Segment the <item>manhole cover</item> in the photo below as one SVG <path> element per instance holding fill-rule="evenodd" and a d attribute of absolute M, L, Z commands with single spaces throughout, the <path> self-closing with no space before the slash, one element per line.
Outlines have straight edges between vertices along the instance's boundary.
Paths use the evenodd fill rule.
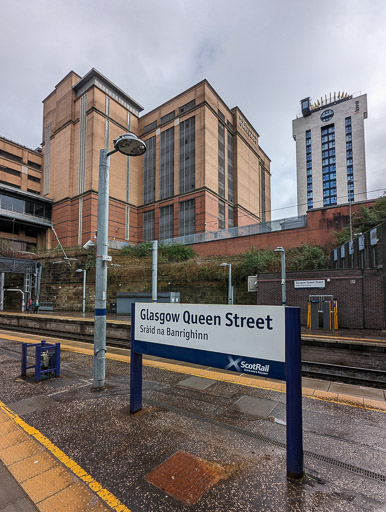
<path fill-rule="evenodd" d="M 172 456 L 152 471 L 146 477 L 147 481 L 187 505 L 192 505 L 198 502 L 205 492 L 209 489 L 222 478 L 226 477 L 226 471 L 220 465 L 208 462 L 183 451 L 179 451 Z"/>

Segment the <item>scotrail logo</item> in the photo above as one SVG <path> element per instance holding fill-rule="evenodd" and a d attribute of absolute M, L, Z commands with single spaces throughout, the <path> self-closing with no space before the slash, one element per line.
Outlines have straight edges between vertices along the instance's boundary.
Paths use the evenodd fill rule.
<path fill-rule="evenodd" d="M 225 368 L 226 370 L 230 370 L 234 368 L 235 371 L 240 372 L 241 372 L 241 370 L 239 364 L 242 359 L 241 357 L 236 360 L 235 360 L 230 356 L 228 356 L 229 362 L 229 363 Z"/>
<path fill-rule="evenodd" d="M 254 374 L 268 375 L 270 364 L 264 365 L 257 363 L 249 363 L 245 361 L 240 357 L 234 360 L 232 356 L 228 356 L 229 364 L 224 368 L 227 370 L 233 370 L 239 372 L 256 373 Z"/>

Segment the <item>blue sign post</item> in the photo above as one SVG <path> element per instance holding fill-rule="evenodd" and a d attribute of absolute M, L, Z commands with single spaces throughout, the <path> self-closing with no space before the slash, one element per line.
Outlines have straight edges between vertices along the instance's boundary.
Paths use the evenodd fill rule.
<path fill-rule="evenodd" d="M 142 409 L 142 354 L 156 356 L 223 369 L 286 381 L 287 451 L 287 476 L 300 479 L 303 475 L 302 393 L 301 386 L 301 358 L 300 309 L 281 306 L 233 306 L 170 304 L 138 304 L 132 304 L 131 330 L 130 413 L 134 414 Z"/>

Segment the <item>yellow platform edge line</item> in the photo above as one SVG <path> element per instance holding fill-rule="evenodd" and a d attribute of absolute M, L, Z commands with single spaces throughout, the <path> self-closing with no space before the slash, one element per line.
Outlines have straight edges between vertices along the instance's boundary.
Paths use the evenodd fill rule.
<path fill-rule="evenodd" d="M 282 393 L 286 392 L 286 387 L 285 383 L 272 383 L 256 379 L 254 383 L 250 378 L 241 376 L 236 377 L 220 372 L 209 371 L 204 369 L 199 369 L 171 363 L 143 359 L 143 365 L 147 367 L 161 369 L 168 371 L 200 377 L 204 377 L 211 380 L 230 383 L 247 387 Z M 303 397 L 315 400 L 343 405 L 350 407 L 379 412 L 386 413 L 383 409 L 362 404 L 356 404 L 343 400 L 337 399 L 336 393 L 325 391 L 326 394 L 331 394 L 330 398 L 316 396 L 303 392 Z M 65 340 L 57 339 L 61 344 L 61 350 L 87 355 L 93 355 L 93 349 L 76 347 L 69 345 L 65 345 Z M 130 363 L 130 356 L 125 356 L 106 352 L 106 358 L 108 359 L 126 363 Z M 5 339 L 22 342 L 33 343 L 37 340 L 30 340 L 15 336 L 7 336 L 0 333 L 0 340 Z"/>
<path fill-rule="evenodd" d="M 117 512 L 132 512 L 123 504 L 109 491 L 106 489 L 82 468 L 72 459 L 69 457 L 45 436 L 38 430 L 27 423 L 10 409 L 0 400 L 0 410 L 2 411 L 28 434 L 32 437 L 48 450 L 51 454 L 65 466 L 77 477 L 81 480 L 105 502 L 110 507 Z"/>

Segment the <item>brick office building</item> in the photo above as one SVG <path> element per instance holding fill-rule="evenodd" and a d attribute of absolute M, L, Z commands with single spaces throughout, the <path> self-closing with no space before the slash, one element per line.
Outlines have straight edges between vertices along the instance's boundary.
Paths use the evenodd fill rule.
<path fill-rule="evenodd" d="M 79 246 L 94 236 L 97 226 L 99 149 L 113 147 L 112 141 L 124 132 L 131 131 L 146 142 L 147 150 L 144 156 L 128 158 L 118 153 L 110 158 L 110 202 L 109 239 L 133 243 L 156 239 L 164 239 L 256 223 L 270 221 L 270 161 L 258 143 L 258 134 L 237 106 L 230 110 L 206 79 L 141 117 L 142 106 L 93 68 L 82 78 L 72 71 L 61 80 L 50 95 L 44 100 L 43 129 L 43 145 L 44 176 L 41 194 L 53 200 L 52 221 L 63 246 Z"/>
<path fill-rule="evenodd" d="M 40 150 L 34 150 L 4 138 L 0 136 L 0 231 L 1 251 L 6 254 L 8 249 L 18 252 L 33 251 L 38 247 L 44 247 L 47 242 L 47 230 L 51 225 L 51 214 L 52 200 L 40 196 L 40 187 L 42 175 L 42 155 Z"/>

